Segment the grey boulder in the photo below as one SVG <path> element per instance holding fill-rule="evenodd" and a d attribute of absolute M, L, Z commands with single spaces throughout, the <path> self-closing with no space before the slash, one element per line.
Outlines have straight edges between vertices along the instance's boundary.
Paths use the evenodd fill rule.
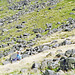
<path fill-rule="evenodd" d="M 51 70 L 46 70 L 44 74 L 42 75 L 60 75 Z"/>

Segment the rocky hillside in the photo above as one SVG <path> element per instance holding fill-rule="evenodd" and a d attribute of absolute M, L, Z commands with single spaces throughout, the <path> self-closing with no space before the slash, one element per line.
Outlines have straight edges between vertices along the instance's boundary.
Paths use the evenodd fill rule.
<path fill-rule="evenodd" d="M 74 75 L 75 73 L 75 0 L 0 0 L 0 75 Z M 18 60 L 12 61 L 12 60 L 16 58 L 17 54 L 16 55 L 17 51 L 20 51 L 22 58 L 20 61 L 16 61 Z"/>

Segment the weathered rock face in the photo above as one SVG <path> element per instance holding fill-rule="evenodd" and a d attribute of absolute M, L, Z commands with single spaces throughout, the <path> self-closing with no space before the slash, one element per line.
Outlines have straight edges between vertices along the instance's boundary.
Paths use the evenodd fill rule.
<path fill-rule="evenodd" d="M 68 63 L 67 67 L 68 65 L 68 69 L 75 69 L 75 58 L 74 57 L 70 57 L 66 59 L 66 63 Z"/>
<path fill-rule="evenodd" d="M 64 58 L 60 60 L 60 69 L 62 70 L 66 70 L 66 71 L 70 69 L 75 69 L 75 59 L 74 55 L 75 57 L 74 53 L 75 55 L 75 50 L 73 49 L 71 50 L 67 50 L 65 53 L 65 54 L 67 57 L 68 58 Z"/>
<path fill-rule="evenodd" d="M 75 67 L 75 58 L 74 57 L 70 57 L 66 59 L 62 59 L 60 62 L 60 69 L 62 70 L 64 70 L 68 71 L 70 69 L 74 69 Z"/>

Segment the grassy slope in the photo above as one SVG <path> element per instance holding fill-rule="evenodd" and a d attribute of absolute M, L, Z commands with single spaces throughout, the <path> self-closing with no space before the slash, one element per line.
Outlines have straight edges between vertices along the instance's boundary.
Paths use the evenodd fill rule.
<path fill-rule="evenodd" d="M 17 10 L 13 12 L 13 10 L 9 10 L 8 8 L 9 4 L 8 4 L 7 0 L 0 0 L 0 9 L 3 9 L 3 11 L 0 11 L 0 19 L 5 18 L 3 17 L 11 16 L 18 12 Z M 21 0 L 16 0 L 16 2 L 20 1 Z"/>
<path fill-rule="evenodd" d="M 13 2 L 9 4 L 7 0 L 0 0 L 0 9 L 3 9 L 3 11 L 0 11 L 0 19 L 4 18 L 5 17 L 9 17 L 16 14 L 19 10 L 14 10 L 16 11 L 10 10 L 9 11 L 8 6 L 12 6 L 14 3 L 16 6 L 17 2 L 22 1 L 24 0 L 12 0 Z M 30 5 L 34 5 L 35 4 L 35 0 L 33 1 L 31 1 Z M 41 3 L 42 1 L 40 0 L 38 0 L 38 3 Z M 45 2 L 48 0 L 43 0 L 44 3 Z M 27 9 L 26 7 L 25 11 Z"/>
<path fill-rule="evenodd" d="M 65 0 L 61 2 L 56 5 L 56 8 L 49 10 L 47 9 L 50 7 L 46 7 L 45 9 L 40 10 L 40 12 L 35 12 L 37 11 L 21 16 L 20 18 L 21 20 L 16 21 L 18 22 L 14 22 L 12 23 L 7 25 L 7 23 L 5 27 L 1 27 L 3 28 L 6 28 L 10 30 L 6 32 L 4 32 L 5 35 L 4 36 L 0 36 L 0 40 L 3 40 L 7 37 L 11 37 L 9 36 L 13 35 L 10 41 L 11 41 L 13 37 L 15 37 L 19 36 L 19 35 L 24 33 L 28 33 L 32 34 L 33 32 L 32 31 L 33 28 L 41 28 L 45 29 L 46 27 L 46 25 L 44 24 L 48 23 L 52 23 L 53 24 L 53 28 L 56 28 L 60 25 L 54 25 L 58 23 L 56 22 L 65 22 L 64 18 L 65 19 L 66 19 L 70 17 L 75 18 L 75 16 L 73 15 L 69 15 L 70 11 L 71 12 L 75 13 L 75 11 L 72 11 L 72 10 L 75 6 L 74 7 L 75 3 L 75 0 Z M 15 28 L 9 29 L 12 27 L 21 23 L 22 21 L 26 21 L 25 27 L 26 25 L 26 27 L 21 30 L 24 30 L 18 33 L 16 33 L 17 29 Z M 36 34 L 34 34 L 30 36 L 28 36 L 30 37 L 25 39 L 25 40 L 29 40 L 35 37 Z M 8 47 L 6 48 L 0 48 L 0 50 L 5 50 L 10 48 Z M 45 33 L 41 34 L 43 35 L 47 33 L 46 31 Z M 62 9 L 58 10 L 61 6 Z M 6 44 L 8 42 L 2 42 Z M 50 18 L 48 17 L 54 17 L 52 18 L 48 19 Z M 35 25 L 35 27 L 32 26 Z M 28 27 L 28 29 L 25 28 Z M 9 33 L 9 34 L 6 33 L 10 32 Z"/>
<path fill-rule="evenodd" d="M 21 20 L 16 21 L 18 22 L 14 22 L 5 26 L 6 27 L 4 28 L 11 29 L 9 31 L 4 33 L 6 35 L 4 36 L 0 36 L 1 40 L 5 39 L 6 37 L 10 37 L 10 35 L 14 35 L 11 37 L 13 37 L 16 36 L 14 37 L 21 35 L 19 34 L 28 33 L 32 34 L 33 33 L 32 30 L 34 28 L 41 28 L 45 29 L 46 27 L 46 23 L 52 23 L 53 24 L 53 28 L 56 28 L 60 25 L 54 25 L 58 23 L 56 22 L 65 22 L 64 18 L 65 19 L 66 19 L 70 17 L 75 18 L 75 16 L 73 15 L 69 15 L 70 12 L 75 12 L 75 11 L 72 11 L 72 9 L 73 9 L 75 4 L 75 0 L 71 1 L 65 0 L 63 1 L 62 2 L 57 4 L 56 6 L 57 7 L 51 10 L 48 10 L 49 7 L 47 7 L 44 9 L 40 10 L 40 12 L 35 12 L 37 11 L 21 16 L 20 18 Z M 19 24 L 21 24 L 22 21 L 26 21 L 26 25 L 25 23 L 26 27 L 21 30 L 24 30 L 18 33 L 16 33 L 17 29 L 16 28 L 12 28 L 12 29 L 9 28 Z M 29 40 L 33 38 L 34 36 L 35 38 L 35 34 L 33 34 L 33 35 L 26 39 L 27 40 Z M 45 33 L 41 34 L 43 35 L 47 33 L 46 31 Z M 62 9 L 58 10 L 61 6 Z M 53 17 L 51 18 L 49 20 L 49 17 Z M 32 26 L 35 25 L 35 27 Z M 25 28 L 28 27 L 28 29 Z M 9 33 L 9 34 L 6 33 L 10 32 Z"/>
<path fill-rule="evenodd" d="M 5 39 L 6 37 L 10 37 L 10 35 L 13 35 L 13 37 L 16 37 L 19 36 L 20 34 L 23 34 L 23 33 L 29 33 L 32 34 L 33 32 L 31 32 L 33 28 L 33 27 L 31 26 L 36 25 L 36 27 L 34 27 L 34 28 L 43 28 L 44 29 L 47 27 L 45 25 L 46 23 L 52 23 L 53 24 L 53 28 L 57 28 L 59 25 L 54 25 L 57 24 L 57 22 L 67 22 L 64 20 L 65 19 L 69 18 L 69 17 L 75 18 L 75 16 L 74 15 L 69 15 L 70 12 L 72 12 L 75 13 L 75 11 L 72 11 L 73 8 L 75 7 L 75 0 L 64 0 L 56 5 L 56 8 L 50 10 L 48 10 L 49 7 L 46 7 L 45 9 L 40 10 L 40 12 L 37 12 L 35 11 L 35 12 L 30 13 L 26 15 L 23 15 L 20 17 L 21 20 L 19 20 L 17 22 L 13 22 L 13 23 L 9 24 L 8 25 L 6 24 L 5 28 L 10 29 L 9 31 L 4 33 L 4 34 L 7 34 L 9 32 L 10 34 L 9 35 L 5 35 L 5 36 L 0 36 L 1 40 Z M 26 27 L 30 27 L 27 29 L 26 28 L 23 28 L 23 31 L 22 32 L 16 33 L 17 30 L 16 28 L 15 29 L 13 28 L 13 29 L 10 29 L 10 27 L 12 27 L 21 23 L 22 21 L 26 21 L 26 24 L 25 25 L 26 25 Z M 0 8 L 5 8 L 5 11 L 3 12 L 0 11 L 0 14 L 2 14 L 0 17 L 1 18 L 4 17 L 5 15 L 8 15 L 9 13 L 8 14 L 2 14 L 2 13 L 4 13 L 4 12 L 7 11 L 7 8 L 5 8 L 6 6 L 5 4 L 7 3 L 5 2 L 5 4 L 4 3 L 4 2 L 0 4 L 0 6 L 2 6 L 2 4 L 5 6 L 1 7 Z M 49 39 L 50 39 L 50 37 L 48 37 L 48 39 L 46 41 L 44 40 L 43 41 L 40 39 L 41 41 L 38 42 L 37 43 L 36 45 L 39 45 L 51 41 Z M 65 35 L 65 37 L 69 36 L 75 32 L 71 33 L 65 35 L 65 33 L 60 35 L 57 34 L 57 36 L 59 36 L 59 38 L 60 38 Z M 35 34 L 32 35 L 30 37 L 25 39 L 25 40 L 29 40 L 35 37 Z M 13 12 L 11 9 L 10 14 L 13 14 L 14 13 L 15 14 L 15 12 Z M 1 48 L 0 50 L 5 50 L 6 48 Z M 45 35 L 47 32 L 43 33 L 42 35 Z M 54 38 L 51 38 L 51 40 L 54 40 Z M 49 17 L 54 17 L 49 19 Z M 58 10 L 61 7 L 62 9 Z M 31 3 L 34 4 L 34 2 Z M 55 39 L 57 39 L 56 36 Z M 6 44 L 7 42 L 5 42 Z M 4 15 L 2 16 L 2 15 Z M 11 39 L 12 40 L 12 38 Z M 8 47 L 8 48 L 10 48 Z M 4 28 L 4 27 L 3 27 Z M 53 36 L 52 36 L 53 37 Z M 4 43 L 4 42 L 3 42 Z"/>
<path fill-rule="evenodd" d="M 59 53 L 56 52 L 57 50 L 62 50 L 62 53 L 64 53 L 65 51 L 69 49 L 74 49 L 75 48 L 75 45 L 73 44 L 72 45 L 60 46 L 61 47 L 55 48 L 55 49 L 48 50 L 38 54 L 40 54 L 32 55 L 33 56 L 27 57 L 20 61 L 12 64 L 5 65 L 3 66 L 2 65 L 0 66 L 0 75 L 19 74 L 20 73 L 20 71 L 22 68 L 30 68 L 32 65 L 34 61 L 40 63 L 43 59 L 47 58 L 48 59 L 49 58 L 49 59 L 52 59 L 55 58 L 55 55 Z M 62 73 L 62 75 L 68 75 L 69 74 L 69 75 L 74 75 L 75 72 L 75 70 L 73 71 L 72 72 L 70 71 L 70 72 L 65 72 L 65 73 L 59 72 Z M 47 41 L 49 41 L 49 39 L 51 39 L 53 35 L 54 36 L 54 38 L 56 38 L 56 35 L 58 35 L 58 32 L 54 34 L 53 33 L 51 37 L 50 36 L 46 38 Z M 63 37 L 64 33 L 66 35 L 68 34 L 68 32 L 65 33 L 65 32 L 61 32 L 59 33 L 59 36 L 57 36 L 57 38 L 59 38 L 59 36 Z M 38 75 L 39 72 L 34 73 L 34 72 L 29 69 L 29 71 L 28 71 L 24 74 L 25 75 L 27 72 L 33 73 L 33 75 Z M 50 52 L 52 52 L 52 56 L 46 57 L 47 54 L 49 54 Z M 73 37 L 71 36 L 70 39 L 74 41 L 75 40 L 75 36 Z M 72 35 L 75 32 L 75 29 L 73 31 L 70 32 L 70 35 Z M 60 39 L 60 40 L 58 40 L 59 43 L 61 41 L 65 39 Z M 14 68 L 14 66 L 17 66 Z M 8 68 L 9 70 L 7 70 Z M 57 40 L 57 39 L 54 39 Z M 40 40 L 41 43 L 41 40 Z M 36 60 L 36 59 L 38 59 Z M 74 34 L 75 35 L 75 34 Z M 4 73 L 3 73 L 4 72 Z M 1 73 L 2 73 L 2 74 Z M 73 74 L 72 73 L 73 73 Z"/>

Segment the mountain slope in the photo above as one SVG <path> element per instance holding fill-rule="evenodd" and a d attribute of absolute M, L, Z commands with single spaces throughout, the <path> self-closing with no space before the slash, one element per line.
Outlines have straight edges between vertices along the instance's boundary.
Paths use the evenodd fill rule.
<path fill-rule="evenodd" d="M 33 61 L 39 62 L 41 63 L 44 59 L 48 59 L 46 56 L 51 52 L 55 54 L 51 56 L 48 58 L 54 59 L 57 53 L 56 52 L 58 49 L 62 49 L 64 51 L 60 52 L 66 53 L 64 52 L 69 49 L 74 49 L 75 29 L 75 0 L 40 0 L 5 0 L 0 0 L 0 65 L 0 70 L 2 75 L 8 75 L 13 74 L 11 75 L 17 74 L 21 74 L 20 71 L 20 70 L 24 68 L 28 69 L 27 72 L 28 71 L 27 75 L 29 73 L 33 75 L 43 74 L 39 68 L 38 70 L 38 74 L 33 72 L 37 70 L 35 70 L 31 69 L 32 64 L 34 63 Z M 21 61 L 17 61 L 17 62 L 11 64 L 10 61 L 11 63 L 10 59 L 11 55 L 15 54 L 15 53 L 20 50 L 21 54 L 23 59 Z M 62 45 L 63 42 L 68 39 L 69 40 L 70 40 L 67 45 Z M 70 73 L 71 74 L 70 72 L 65 73 L 64 71 L 63 75 Z M 58 69 L 56 68 L 52 70 L 56 71 Z M 17 67 L 14 69 L 13 65 Z M 47 67 L 45 70 L 48 69 Z M 25 75 L 26 72 L 23 74 Z M 3 72 L 4 70 L 4 74 Z M 54 48 L 56 49 L 53 49 Z M 25 67 L 26 66 L 28 67 Z M 73 71 L 74 73 L 74 70 Z"/>

